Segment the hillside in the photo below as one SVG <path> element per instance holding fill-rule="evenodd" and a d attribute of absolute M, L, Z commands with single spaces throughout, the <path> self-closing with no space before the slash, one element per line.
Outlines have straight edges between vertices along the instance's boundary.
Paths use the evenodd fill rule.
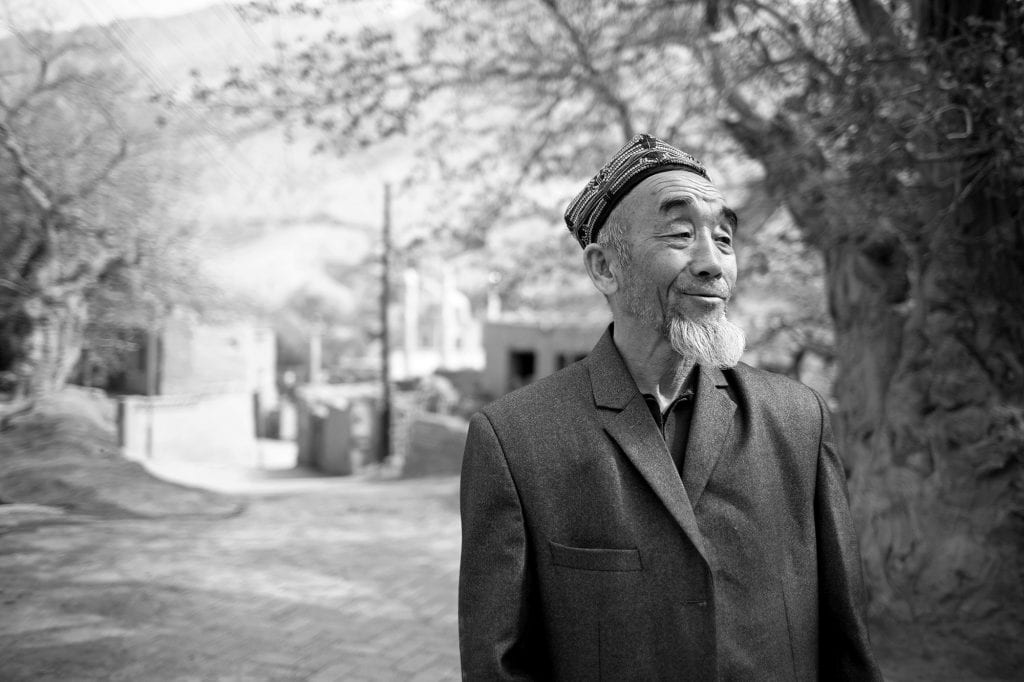
<path fill-rule="evenodd" d="M 251 71 L 275 57 L 274 43 L 325 29 L 309 21 L 281 18 L 263 22 L 245 22 L 231 6 L 218 5 L 179 16 L 129 19 L 78 29 L 75 37 L 98 47 L 94 60 L 136 76 L 140 101 L 155 95 L 176 102 L 167 112 L 183 135 L 176 145 L 174 163 L 184 162 L 191 170 L 183 185 L 164 188 L 175 196 L 173 218 L 197 224 L 201 232 L 205 271 L 231 293 L 256 298 L 258 303 L 276 307 L 293 291 L 305 287 L 342 293 L 324 272 L 325 264 L 358 263 L 377 247 L 383 210 L 383 182 L 400 180 L 414 161 L 400 138 L 343 157 L 311 151 L 316 138 L 300 128 L 287 131 L 275 126 L 253 126 L 251 122 L 189 100 L 196 73 L 209 82 L 219 82 L 231 66 Z M 354 31 L 382 17 L 379 3 L 348 4 L 331 28 L 340 31 Z M 416 222 L 420 209 L 409 201 L 396 201 L 392 209 L 397 243 L 401 243 L 403 227 Z M 408 21 L 408 15 L 399 8 L 389 22 Z"/>

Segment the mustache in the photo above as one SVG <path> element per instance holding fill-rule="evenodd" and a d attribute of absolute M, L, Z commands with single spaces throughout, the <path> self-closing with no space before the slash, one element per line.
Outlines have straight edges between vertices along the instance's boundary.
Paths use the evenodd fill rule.
<path fill-rule="evenodd" d="M 719 297 L 725 300 L 729 300 L 733 292 L 731 287 L 722 280 L 718 280 L 713 282 L 702 282 L 698 281 L 678 282 L 674 283 L 672 287 L 672 293 L 679 295 L 692 295 L 715 296 Z"/>

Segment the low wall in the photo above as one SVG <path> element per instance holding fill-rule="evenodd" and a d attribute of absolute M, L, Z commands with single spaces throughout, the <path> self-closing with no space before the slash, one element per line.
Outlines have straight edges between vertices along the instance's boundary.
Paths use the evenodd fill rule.
<path fill-rule="evenodd" d="M 169 460 L 200 463 L 259 466 L 253 396 L 249 393 L 166 396 L 124 396 L 119 401 L 119 432 L 121 445 L 126 457 L 138 460 Z"/>
<path fill-rule="evenodd" d="M 425 413 L 421 413 L 412 417 L 409 422 L 400 475 L 404 477 L 413 477 L 460 474 L 462 458 L 469 423 L 460 417 Z"/>
<path fill-rule="evenodd" d="M 295 403 L 296 439 L 298 446 L 297 465 L 330 474 L 349 475 L 376 461 L 378 456 L 380 424 L 378 386 L 370 384 L 338 384 L 302 387 L 297 393 Z"/>

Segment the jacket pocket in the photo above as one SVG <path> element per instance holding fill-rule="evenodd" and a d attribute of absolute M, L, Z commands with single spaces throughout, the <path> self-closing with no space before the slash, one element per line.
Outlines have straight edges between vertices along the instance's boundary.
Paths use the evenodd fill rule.
<path fill-rule="evenodd" d="M 640 552 L 638 549 L 577 548 L 560 544 L 553 541 L 549 541 L 550 550 L 553 564 L 560 566 L 581 570 L 604 571 L 639 571 L 643 569 Z"/>

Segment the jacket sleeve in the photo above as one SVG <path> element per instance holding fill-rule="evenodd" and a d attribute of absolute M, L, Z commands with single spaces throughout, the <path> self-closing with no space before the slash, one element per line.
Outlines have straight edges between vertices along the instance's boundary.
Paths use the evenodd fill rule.
<path fill-rule="evenodd" d="M 471 419 L 463 460 L 460 499 L 462 526 L 462 546 L 459 588 L 459 633 L 463 680 L 472 681 L 532 680 L 545 678 L 545 661 L 539 623 L 539 609 L 531 555 L 520 498 L 500 443 L 488 418 L 480 412 Z"/>
<path fill-rule="evenodd" d="M 850 510 L 845 473 L 836 449 L 829 412 L 821 397 L 817 396 L 822 418 L 815 500 L 819 596 L 819 679 L 881 682 L 883 678 L 871 648 L 865 613 L 865 597 L 859 548 Z"/>

